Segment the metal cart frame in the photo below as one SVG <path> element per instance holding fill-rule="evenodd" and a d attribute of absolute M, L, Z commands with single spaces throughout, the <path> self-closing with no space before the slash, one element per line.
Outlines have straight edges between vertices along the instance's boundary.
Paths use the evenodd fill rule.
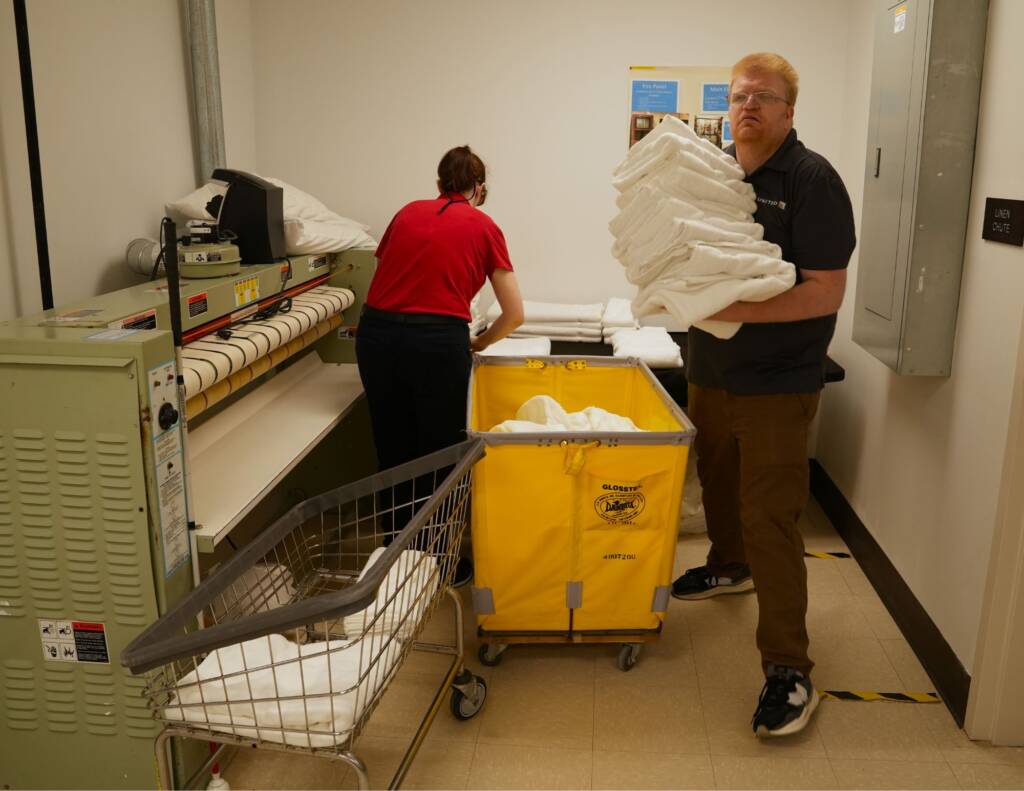
<path fill-rule="evenodd" d="M 487 684 L 464 667 L 463 605 L 450 586 L 468 518 L 473 465 L 485 454 L 482 441 L 469 441 L 303 501 L 273 523 L 137 638 L 122 652 L 121 661 L 133 674 L 148 673 L 145 693 L 154 717 L 165 725 L 154 743 L 160 782 L 164 789 L 172 788 L 168 742 L 176 736 L 232 745 L 314 754 L 346 763 L 356 772 L 360 789 L 370 788 L 366 766 L 353 751 L 356 740 L 411 650 L 449 655 L 452 660 L 389 786 L 400 786 L 450 686 L 452 713 L 459 719 L 469 719 L 483 707 Z M 453 600 L 455 638 L 450 644 L 420 642 L 419 635 L 445 593 Z M 358 667 L 358 678 L 335 685 L 343 660 Z M 351 724 L 338 727 L 336 715 L 344 707 L 351 707 Z M 377 562 L 363 570 L 369 555 L 384 546 Z M 327 688 L 314 684 L 326 668 Z M 196 774 L 204 772 L 216 759 L 215 753 Z M 287 645 L 289 655 L 281 659 L 280 646 Z M 229 666 L 239 656 L 242 667 Z"/>

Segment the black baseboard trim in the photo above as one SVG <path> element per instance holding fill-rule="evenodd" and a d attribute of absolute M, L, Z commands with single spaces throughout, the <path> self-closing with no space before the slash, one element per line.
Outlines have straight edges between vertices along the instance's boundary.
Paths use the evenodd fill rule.
<path fill-rule="evenodd" d="M 811 492 L 846 544 L 911 646 L 959 726 L 963 728 L 971 678 L 937 627 L 876 541 L 861 521 L 842 493 L 817 460 L 810 459 Z"/>

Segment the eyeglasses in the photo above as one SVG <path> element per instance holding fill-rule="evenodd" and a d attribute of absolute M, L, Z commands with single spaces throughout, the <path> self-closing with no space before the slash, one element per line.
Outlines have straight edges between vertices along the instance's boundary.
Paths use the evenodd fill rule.
<path fill-rule="evenodd" d="M 754 99 L 757 104 L 769 104 L 775 102 L 782 102 L 789 104 L 787 100 L 768 91 L 757 91 L 759 92 L 747 93 L 738 92 L 730 94 L 729 101 L 733 106 L 741 107 L 747 104 L 750 99 Z"/>

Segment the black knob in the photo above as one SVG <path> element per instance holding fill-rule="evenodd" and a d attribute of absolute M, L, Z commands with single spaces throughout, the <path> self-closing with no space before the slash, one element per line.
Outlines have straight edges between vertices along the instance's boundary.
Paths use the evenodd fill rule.
<path fill-rule="evenodd" d="M 178 422 L 179 414 L 172 404 L 166 402 L 160 406 L 158 414 L 158 423 L 162 430 L 166 430 Z"/>

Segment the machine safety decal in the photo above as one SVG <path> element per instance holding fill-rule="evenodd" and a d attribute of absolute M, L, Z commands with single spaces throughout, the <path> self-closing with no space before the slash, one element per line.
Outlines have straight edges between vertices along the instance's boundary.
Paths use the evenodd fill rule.
<path fill-rule="evenodd" d="M 187 298 L 188 308 L 188 313 L 190 318 L 194 318 L 207 312 L 209 308 L 208 301 L 208 292 L 202 292 Z"/>
<path fill-rule="evenodd" d="M 145 311 L 108 324 L 109 328 L 117 328 L 143 330 L 157 329 L 156 308 Z"/>
<path fill-rule="evenodd" d="M 47 661 L 109 664 L 109 654 L 104 623 L 67 620 L 51 620 L 39 619 L 38 624 L 44 657 Z"/>
<path fill-rule="evenodd" d="M 901 5 L 894 10 L 894 35 L 904 31 L 906 27 L 908 9 L 908 5 Z"/>
<path fill-rule="evenodd" d="M 165 575 L 169 576 L 191 558 L 186 500 L 181 433 L 181 420 L 177 419 L 166 429 L 161 428 L 159 418 L 162 410 L 172 409 L 180 413 L 175 364 L 170 362 L 150 370 L 148 374 L 149 406 L 152 419 L 154 464 L 156 472 L 157 494 Z"/>
<path fill-rule="evenodd" d="M 251 302 L 257 301 L 260 297 L 259 281 L 258 277 L 247 277 L 234 282 L 235 300 L 235 306 L 240 307 Z"/>
<path fill-rule="evenodd" d="M 121 340 L 135 334 L 139 331 L 135 329 L 114 328 L 105 330 L 86 336 L 85 340 L 100 341 L 114 341 Z"/>

